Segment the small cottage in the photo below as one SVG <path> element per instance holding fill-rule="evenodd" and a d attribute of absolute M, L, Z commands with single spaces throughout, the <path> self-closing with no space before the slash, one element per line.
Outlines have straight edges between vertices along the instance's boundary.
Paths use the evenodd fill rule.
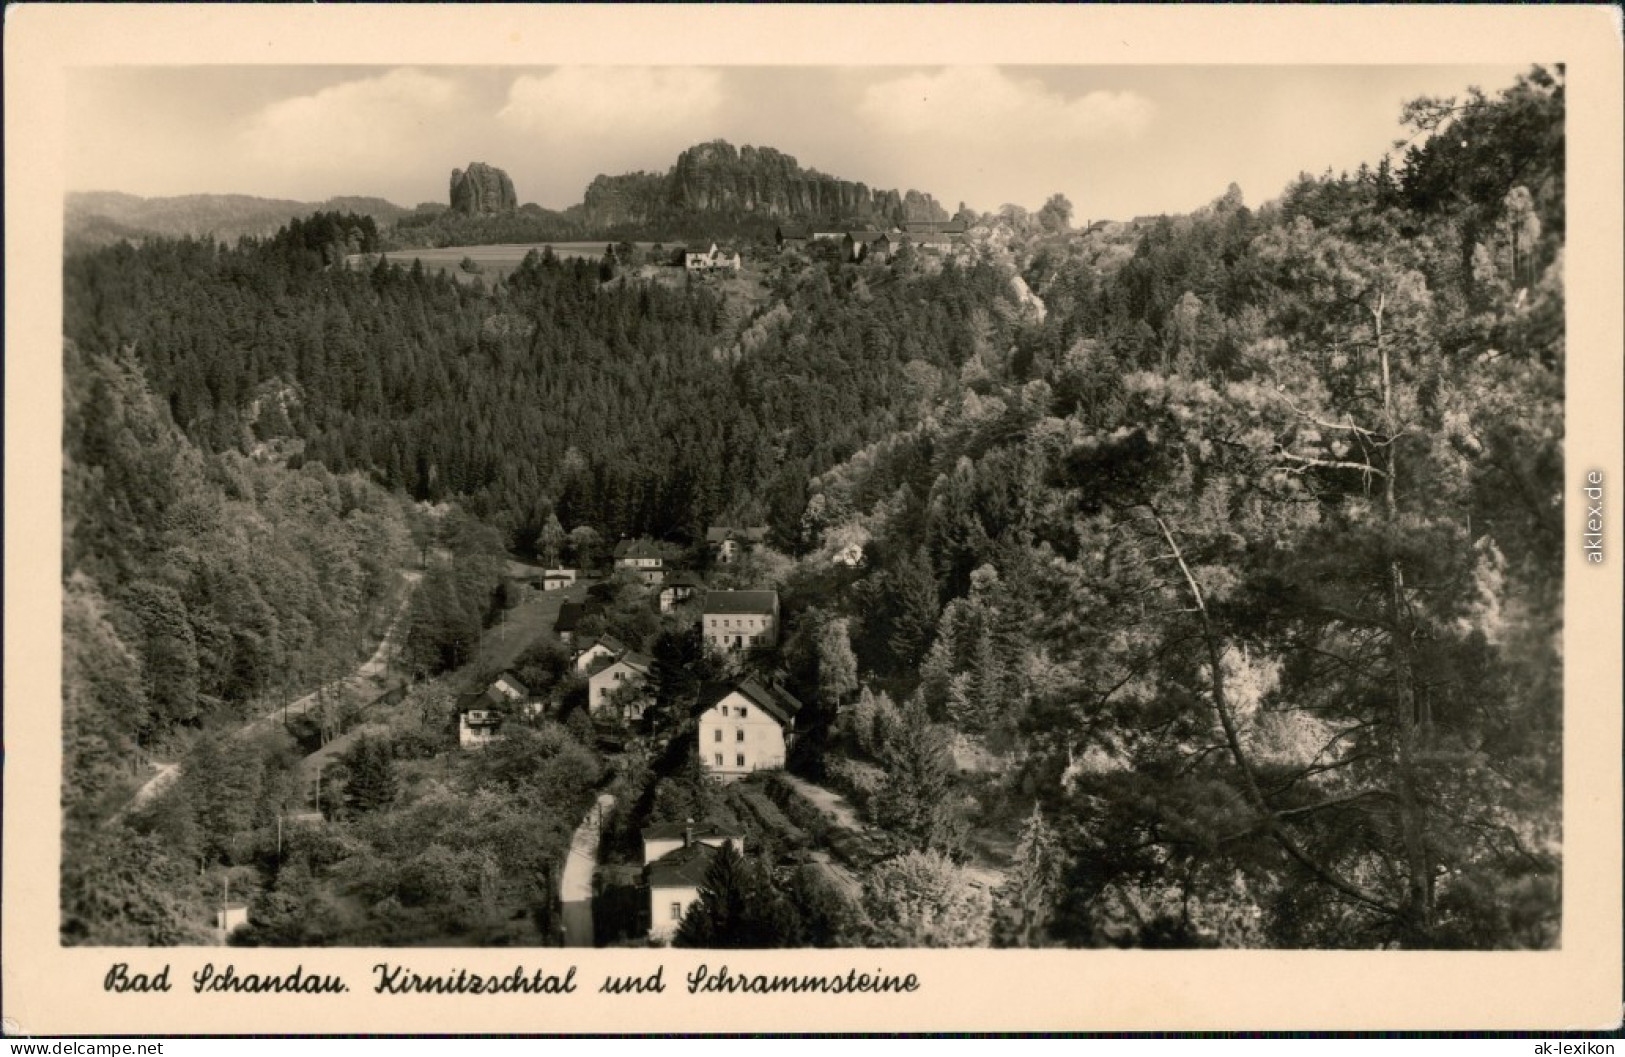
<path fill-rule="evenodd" d="M 670 575 L 661 590 L 658 597 L 659 610 L 663 613 L 672 611 L 676 606 L 691 598 L 703 589 L 703 582 L 692 573 L 681 572 Z"/>
<path fill-rule="evenodd" d="M 632 572 L 647 585 L 657 585 L 663 582 L 665 574 L 665 553 L 659 545 L 649 539 L 624 540 L 617 544 L 614 554 L 615 569 Z"/>
<path fill-rule="evenodd" d="M 495 710 L 482 708 L 468 708 L 459 713 L 459 747 L 466 749 L 479 749 L 501 738 L 502 715 Z"/>
<path fill-rule="evenodd" d="M 768 529 L 764 526 L 743 527 L 725 526 L 713 526 L 707 530 L 707 543 L 712 548 L 717 564 L 731 564 L 743 554 L 764 544 Z"/>
<path fill-rule="evenodd" d="M 544 570 L 541 580 L 541 586 L 544 591 L 560 590 L 573 585 L 577 578 L 577 570 L 568 568 Z"/>
<path fill-rule="evenodd" d="M 595 663 L 607 660 L 612 660 L 627 652 L 628 648 L 612 636 L 605 635 L 598 638 L 585 640 L 573 660 L 573 667 L 578 672 L 587 673 Z"/>
<path fill-rule="evenodd" d="M 653 659 L 635 651 L 627 651 L 612 662 L 589 677 L 589 712 L 596 716 L 607 706 L 612 695 L 624 689 L 641 687 L 646 683 L 653 668 Z M 640 705 L 623 718 L 634 719 L 643 712 Z"/>

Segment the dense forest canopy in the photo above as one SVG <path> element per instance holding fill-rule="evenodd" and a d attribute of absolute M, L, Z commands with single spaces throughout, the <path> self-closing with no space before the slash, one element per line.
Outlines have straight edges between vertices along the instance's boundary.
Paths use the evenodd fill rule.
<path fill-rule="evenodd" d="M 712 523 L 768 524 L 775 555 L 761 566 L 785 598 L 788 683 L 809 707 L 791 768 L 844 792 L 903 852 L 866 882 L 867 941 L 1153 946 L 1552 947 L 1559 933 L 1565 121 L 1562 73 L 1536 68 L 1501 96 L 1413 102 L 1404 150 L 1351 173 L 1306 176 L 1255 210 L 1233 188 L 1202 210 L 1117 232 L 1070 232 L 1063 199 L 1045 217 L 987 216 L 968 250 L 861 265 L 791 255 L 763 266 L 751 299 L 698 280 L 671 286 L 617 274 L 616 264 L 533 256 L 500 283 L 462 282 L 387 261 L 350 270 L 343 255 L 380 246 L 371 220 L 323 213 L 261 240 L 148 240 L 70 256 L 66 263 L 66 807 L 66 936 L 183 941 L 192 862 L 252 863 L 253 804 L 287 781 L 286 745 L 212 741 L 210 727 L 349 662 L 394 606 L 395 571 L 432 546 L 456 560 L 424 580 L 476 632 L 493 602 L 501 550 L 552 551 L 570 530 L 694 543 Z M 276 870 L 291 936 L 317 873 L 351 861 L 350 890 L 388 905 L 358 924 L 336 906 L 306 938 L 415 936 L 431 906 L 484 869 L 501 891 L 527 892 L 542 861 L 508 853 L 525 834 L 555 852 L 568 833 L 563 809 L 522 821 L 514 803 L 578 806 L 601 761 L 560 729 L 452 774 L 411 809 L 414 827 L 499 819 L 427 861 L 411 850 L 407 817 L 352 803 L 354 847 L 304 847 L 298 871 Z M 221 785 L 183 811 L 108 824 L 136 753 L 175 737 L 200 737 L 195 781 Z M 900 895 L 989 856 L 1008 867 L 1004 911 L 972 906 L 942 932 L 898 917 Z M 351 761 L 360 788 L 394 792 L 371 748 Z M 503 775 L 513 799 L 469 815 L 468 797 Z M 751 884 L 757 867 L 728 864 L 727 885 Z"/>

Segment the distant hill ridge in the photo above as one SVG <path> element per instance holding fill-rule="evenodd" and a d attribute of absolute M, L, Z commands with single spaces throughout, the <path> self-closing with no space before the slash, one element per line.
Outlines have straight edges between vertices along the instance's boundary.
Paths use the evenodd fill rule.
<path fill-rule="evenodd" d="M 65 204 L 65 240 L 69 248 L 107 244 L 121 239 L 155 235 L 173 237 L 210 235 L 228 242 L 242 236 L 270 236 L 292 219 L 323 211 L 351 212 L 372 217 L 382 227 L 411 212 L 381 198 L 365 196 L 338 196 L 317 203 L 234 194 L 203 194 L 149 198 L 118 192 L 68 192 Z"/>
<path fill-rule="evenodd" d="M 516 211 L 526 223 L 559 231 L 550 234 L 586 237 L 636 229 L 657 238 L 703 231 L 768 233 L 779 220 L 884 226 L 893 223 L 948 220 L 949 214 L 928 192 L 877 189 L 800 166 L 796 158 L 770 147 L 738 146 L 719 139 L 685 149 L 665 174 L 644 172 L 596 176 L 585 189 L 583 201 L 557 214 L 531 205 L 516 208 L 519 199 L 507 172 L 481 161 L 452 172 L 446 207 L 410 210 L 377 197 L 343 196 L 316 203 L 233 194 L 204 194 L 149 198 L 118 192 L 70 192 L 66 198 L 65 233 L 69 250 L 108 244 L 123 238 L 212 235 L 220 240 L 272 235 L 291 219 L 320 211 L 347 211 L 372 217 L 382 230 L 409 216 L 411 228 L 458 224 L 458 236 L 481 242 L 483 233 L 466 225 L 491 219 L 512 226 Z"/>

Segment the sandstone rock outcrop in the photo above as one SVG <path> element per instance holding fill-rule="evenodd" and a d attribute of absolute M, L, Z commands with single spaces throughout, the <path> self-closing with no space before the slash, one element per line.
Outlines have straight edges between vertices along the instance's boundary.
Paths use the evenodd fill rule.
<path fill-rule="evenodd" d="M 467 170 L 453 169 L 450 180 L 450 205 L 452 210 L 469 215 L 490 215 L 515 211 L 518 203 L 513 184 L 507 173 L 500 169 L 481 162 L 472 162 Z"/>
<path fill-rule="evenodd" d="M 642 173 L 596 177 L 587 189 L 582 207 L 587 224 L 604 227 L 657 224 L 702 214 L 726 214 L 783 219 L 821 219 L 872 223 L 948 219 L 948 214 L 930 195 L 915 191 L 880 190 L 801 167 L 795 158 L 769 147 L 735 147 L 719 139 L 684 150 L 667 174 Z"/>

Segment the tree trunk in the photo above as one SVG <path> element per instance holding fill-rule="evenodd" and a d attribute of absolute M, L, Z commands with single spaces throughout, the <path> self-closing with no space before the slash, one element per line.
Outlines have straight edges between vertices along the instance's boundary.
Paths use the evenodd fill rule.
<path fill-rule="evenodd" d="M 1405 594 L 1404 571 L 1398 553 L 1399 512 L 1396 491 L 1396 449 L 1399 430 L 1394 414 L 1389 350 L 1384 343 L 1383 322 L 1385 298 L 1381 296 L 1372 312 L 1376 345 L 1380 363 L 1383 405 L 1386 434 L 1384 500 L 1389 588 L 1387 600 L 1390 660 L 1394 685 L 1392 720 L 1395 734 L 1398 795 L 1404 851 L 1408 873 L 1403 909 L 1404 924 L 1413 945 L 1428 945 L 1433 923 L 1431 868 L 1427 848 L 1425 815 L 1418 791 L 1416 760 L 1421 723 L 1417 707 L 1411 652 L 1411 631 Z"/>

